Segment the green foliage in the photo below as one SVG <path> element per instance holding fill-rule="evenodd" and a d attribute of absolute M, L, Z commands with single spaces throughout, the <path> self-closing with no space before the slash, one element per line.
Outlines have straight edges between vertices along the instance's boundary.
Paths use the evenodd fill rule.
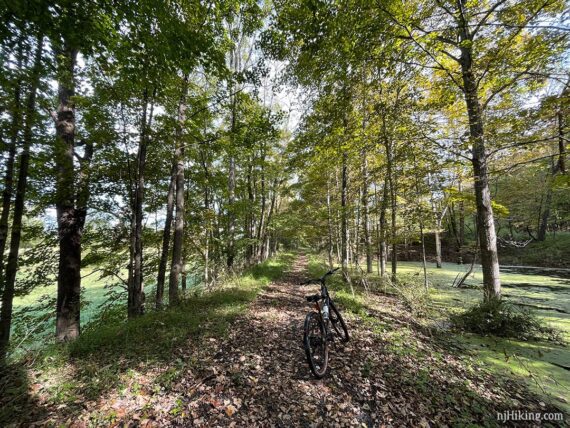
<path fill-rule="evenodd" d="M 423 276 L 419 273 L 408 274 L 407 272 L 398 274 L 396 283 L 391 284 L 408 309 L 415 315 L 422 316 L 427 314 L 430 302 L 430 297 L 429 292 L 426 288 L 423 281 Z"/>
<path fill-rule="evenodd" d="M 464 331 L 476 333 L 480 335 L 489 335 L 526 340 L 533 339 L 543 339 L 555 341 L 559 341 L 560 337 L 559 333 L 551 327 L 547 326 L 527 308 L 523 308 L 513 303 L 504 300 L 490 299 L 492 300 L 482 302 L 472 307 L 463 313 L 456 315 L 452 315 L 451 319 L 454 325 L 459 329 Z"/>

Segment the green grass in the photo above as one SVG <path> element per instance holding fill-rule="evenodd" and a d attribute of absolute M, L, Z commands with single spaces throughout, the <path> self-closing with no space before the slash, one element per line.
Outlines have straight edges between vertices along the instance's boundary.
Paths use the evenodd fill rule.
<path fill-rule="evenodd" d="M 149 311 L 142 316 L 131 320 L 125 319 L 126 308 L 119 304 L 104 317 L 87 325 L 80 337 L 70 344 L 53 344 L 27 354 L 24 361 L 17 361 L 11 365 L 12 378 L 7 384 L 6 396 L 10 405 L 0 406 L 0 423 L 10 415 L 21 413 L 31 403 L 25 402 L 27 386 L 32 380 L 28 379 L 28 368 L 37 376 L 32 382 L 42 382 L 45 394 L 56 405 L 74 406 L 86 399 L 95 400 L 108 390 L 126 385 L 133 391 L 133 380 L 142 372 L 169 367 L 157 377 L 156 383 L 159 388 L 172 383 L 186 367 L 201 365 L 199 361 L 183 359 L 176 355 L 186 346 L 199 346 L 197 340 L 204 337 L 219 338 L 225 335 L 230 324 L 247 306 L 263 288 L 276 279 L 280 278 L 296 257 L 292 254 L 283 253 L 278 256 L 248 270 L 243 274 L 229 277 L 215 291 L 195 293 L 184 299 L 178 306 L 158 311 Z"/>

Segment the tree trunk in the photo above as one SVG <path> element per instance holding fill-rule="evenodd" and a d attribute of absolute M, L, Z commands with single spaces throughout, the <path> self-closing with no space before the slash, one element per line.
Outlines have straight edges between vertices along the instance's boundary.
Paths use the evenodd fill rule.
<path fill-rule="evenodd" d="M 424 232 L 423 221 L 420 220 L 420 235 L 422 251 L 422 263 L 423 271 L 424 283 L 424 287 L 427 291 L 428 287 L 427 266 L 426 260 L 425 241 L 425 236 Z"/>
<path fill-rule="evenodd" d="M 17 69 L 18 77 L 15 83 L 14 92 L 14 103 L 12 109 L 12 118 L 10 128 L 10 144 L 8 152 L 8 158 L 6 162 L 6 169 L 4 187 L 2 198 L 2 213 L 0 217 L 0 296 L 4 288 L 5 281 L 4 274 L 4 255 L 7 241 L 9 216 L 10 212 L 14 181 L 13 183 L 14 166 L 17 148 L 18 136 L 20 127 L 21 113 L 21 100 L 22 80 L 21 76 L 23 55 L 23 45 L 20 41 L 18 52 Z"/>
<path fill-rule="evenodd" d="M 330 189 L 330 181 L 327 176 L 327 197 L 326 201 L 327 205 L 327 215 L 328 237 L 328 260 L 329 268 L 332 269 L 333 267 L 333 243 L 334 237 L 333 239 L 332 216 L 331 208 Z"/>
<path fill-rule="evenodd" d="M 248 265 L 252 264 L 254 256 L 255 251 L 255 247 L 253 242 L 254 234 L 254 217 L 253 212 L 255 204 L 255 197 L 253 189 L 252 181 L 253 167 L 253 159 L 250 159 L 249 161 L 247 177 L 247 188 L 249 205 L 246 213 L 245 224 L 246 235 L 248 242 L 246 252 L 246 262 Z"/>
<path fill-rule="evenodd" d="M 442 256 L 441 239 L 440 235 L 441 225 L 441 217 L 438 216 L 436 219 L 435 241 L 436 253 L 436 267 L 438 268 L 442 268 Z"/>
<path fill-rule="evenodd" d="M 379 226 L 380 242 L 379 240 L 380 262 L 380 276 L 384 277 L 386 274 L 387 256 L 386 233 L 387 226 L 386 213 L 389 195 L 388 190 L 389 190 L 388 183 L 388 176 L 386 176 L 384 182 L 382 202 L 380 207 Z"/>
<path fill-rule="evenodd" d="M 269 209 L 268 213 L 267 218 L 264 223 L 264 227 L 261 235 L 263 244 L 261 252 L 262 256 L 262 261 L 266 260 L 269 256 L 270 252 L 270 233 L 268 232 L 275 209 L 277 198 L 277 187 L 278 181 L 276 177 L 272 182 L 272 192 Z"/>
<path fill-rule="evenodd" d="M 393 173 L 393 144 L 387 140 L 385 142 L 387 162 L 387 176 L 390 193 L 391 209 L 391 242 L 392 246 L 391 263 L 391 278 L 395 283 L 397 272 L 397 245 L 396 241 L 397 233 L 396 227 L 397 223 L 397 207 L 396 192 Z"/>
<path fill-rule="evenodd" d="M 210 259 L 210 244 L 212 232 L 212 222 L 210 214 L 209 180 L 209 170 L 206 158 L 203 151 L 202 153 L 203 157 L 202 166 L 203 166 L 205 178 L 204 189 L 204 213 L 206 214 L 205 221 L 206 225 L 204 233 L 205 237 L 204 264 L 204 282 L 207 287 L 210 281 L 209 263 Z"/>
<path fill-rule="evenodd" d="M 59 71 L 59 86 L 58 93 L 59 103 L 56 120 L 56 130 L 55 159 L 57 172 L 56 185 L 56 204 L 59 244 L 58 290 L 57 298 L 56 321 L 56 336 L 58 340 L 63 341 L 75 339 L 80 333 L 81 245 L 82 227 L 80 223 L 79 214 L 75 208 L 74 150 L 75 146 L 75 107 L 72 101 L 75 92 L 74 87 L 75 69 L 77 50 L 66 43 L 64 47 L 56 56 L 60 58 Z"/>
<path fill-rule="evenodd" d="M 172 221 L 173 217 L 174 199 L 174 193 L 176 184 L 177 170 L 177 165 L 176 158 L 174 158 L 171 172 L 171 176 L 167 196 L 167 204 L 165 224 L 163 232 L 161 255 L 158 269 L 156 298 L 156 308 L 158 309 L 162 306 L 164 294 L 164 287 L 168 257 L 170 245 Z"/>
<path fill-rule="evenodd" d="M 566 172 L 566 164 L 565 160 L 566 156 L 566 140 L 564 135 L 565 133 L 564 112 L 563 114 L 562 100 L 561 104 L 557 112 L 558 134 L 559 157 L 558 158 L 557 169 L 560 173 L 565 174 Z M 563 92 L 562 96 L 568 97 L 570 95 L 568 92 L 568 86 Z"/>
<path fill-rule="evenodd" d="M 545 241 L 546 237 L 548 222 L 550 215 L 550 209 L 552 201 L 552 181 L 551 177 L 547 177 L 545 185 L 546 189 L 546 195 L 544 201 L 544 207 L 541 213 L 539 226 L 537 233 L 537 241 Z M 554 176 L 555 172 L 551 175 Z M 552 169 L 555 170 L 555 168 Z"/>
<path fill-rule="evenodd" d="M 363 149 L 362 158 L 363 156 L 362 164 L 363 184 L 362 203 L 363 225 L 365 249 L 366 257 L 367 273 L 373 273 L 373 268 L 372 264 L 373 260 L 370 229 L 369 212 L 369 200 L 368 193 L 369 189 L 368 176 L 368 171 L 367 152 Z"/>
<path fill-rule="evenodd" d="M 550 215 L 550 210 L 552 202 L 552 192 L 553 194 L 552 184 L 553 179 L 559 172 L 564 175 L 566 170 L 565 161 L 566 147 L 565 149 L 564 126 L 562 108 L 561 106 L 557 112 L 558 136 L 558 151 L 559 149 L 558 159 L 555 165 L 552 164 L 550 178 L 548 176 L 545 184 L 546 188 L 546 194 L 544 202 L 544 208 L 542 212 L 537 235 L 537 241 L 545 241 L 548 227 L 548 223 Z"/>
<path fill-rule="evenodd" d="M 463 250 L 463 247 L 465 243 L 465 204 L 462 198 L 459 202 L 459 223 L 458 246 L 458 264 L 463 264 L 463 258 L 462 254 Z M 459 182 L 458 189 L 461 193 L 462 189 L 462 184 L 460 180 Z"/>
<path fill-rule="evenodd" d="M 30 151 L 33 136 L 32 131 L 34 123 L 34 116 L 36 108 L 36 97 L 40 74 L 43 46 L 43 36 L 39 35 L 37 41 L 37 45 L 29 91 L 26 102 L 26 118 L 24 126 L 22 151 L 20 158 L 15 201 L 10 243 L 10 249 L 6 269 L 6 275 L 5 286 L 2 290 L 2 306 L 0 310 L 0 362 L 4 361 L 9 345 L 15 284 L 18 267 L 18 260 L 25 200 L 26 196 Z M 19 105 L 20 82 L 18 82 L 17 95 Z M 16 140 L 11 143 L 15 146 Z"/>
<path fill-rule="evenodd" d="M 461 47 L 461 64 L 465 98 L 469 120 L 469 129 L 472 148 L 472 162 L 474 174 L 474 181 L 477 216 L 477 225 L 480 248 L 485 300 L 500 299 L 501 295 L 501 288 L 494 219 L 488 180 L 487 157 L 485 145 L 482 114 L 477 91 L 476 80 L 472 70 L 472 55 L 470 45 Z M 463 28 L 463 40 L 471 42 L 465 34 L 467 30 Z"/>
<path fill-rule="evenodd" d="M 342 261 L 341 259 L 343 277 L 346 282 L 350 282 L 350 279 L 348 271 L 348 261 L 349 257 L 348 240 L 348 230 L 347 207 L 348 202 L 347 198 L 348 176 L 348 169 L 347 160 L 348 156 L 346 152 L 342 152 L 342 168 L 341 191 L 341 253 Z"/>
<path fill-rule="evenodd" d="M 186 76 L 184 80 L 182 92 L 179 102 L 178 109 L 177 145 L 175 154 L 175 158 L 177 163 L 176 180 L 176 210 L 172 260 L 169 284 L 169 304 L 172 305 L 177 303 L 179 299 L 178 292 L 179 282 L 179 277 L 183 269 L 183 263 L 182 259 L 184 235 L 185 193 L 184 160 L 184 143 L 183 134 L 186 117 L 186 99 L 188 84 L 188 77 Z"/>
<path fill-rule="evenodd" d="M 143 242 L 142 238 L 143 220 L 144 187 L 146 160 L 148 141 L 148 135 L 152 121 L 154 105 L 154 92 L 149 112 L 148 107 L 149 98 L 147 89 L 145 89 L 143 96 L 143 108 L 141 122 L 141 132 L 139 138 L 139 146 L 137 156 L 137 175 L 135 189 L 135 195 L 133 203 L 133 224 L 132 231 L 133 235 L 132 239 L 133 253 L 132 280 L 129 285 L 128 306 L 128 317 L 134 317 L 139 316 L 143 314 L 145 297 L 143 289 Z"/>
<path fill-rule="evenodd" d="M 259 246 L 257 258 L 257 262 L 261 260 L 263 256 L 262 254 L 264 245 L 263 241 L 262 232 L 265 226 L 266 197 L 265 180 L 265 175 L 262 169 L 261 176 L 261 210 L 259 222 L 256 239 Z"/>

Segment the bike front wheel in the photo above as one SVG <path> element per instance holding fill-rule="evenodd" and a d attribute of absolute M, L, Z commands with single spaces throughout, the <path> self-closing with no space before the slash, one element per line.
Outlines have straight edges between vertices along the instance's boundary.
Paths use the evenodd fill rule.
<path fill-rule="evenodd" d="M 315 312 L 311 312 L 306 316 L 304 328 L 304 344 L 306 356 L 312 373 L 317 378 L 322 378 L 326 373 L 328 362 L 328 344 L 326 336 L 326 331 L 322 319 L 319 314 Z"/>

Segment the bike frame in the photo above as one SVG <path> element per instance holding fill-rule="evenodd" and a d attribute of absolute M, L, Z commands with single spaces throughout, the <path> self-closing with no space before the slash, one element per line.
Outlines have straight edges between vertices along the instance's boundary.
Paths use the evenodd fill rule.
<path fill-rule="evenodd" d="M 324 300 L 324 304 L 329 308 L 329 316 L 330 314 L 330 305 L 331 299 L 327 288 L 325 282 L 327 277 L 331 275 L 335 272 L 341 268 L 337 268 L 327 272 L 320 278 L 307 281 L 301 285 L 315 284 L 318 283 L 320 287 L 321 300 L 314 302 L 318 313 L 321 320 L 325 327 L 325 333 L 328 343 L 329 329 L 329 323 L 330 319 L 325 320 L 322 315 L 322 312 L 320 302 Z"/>

